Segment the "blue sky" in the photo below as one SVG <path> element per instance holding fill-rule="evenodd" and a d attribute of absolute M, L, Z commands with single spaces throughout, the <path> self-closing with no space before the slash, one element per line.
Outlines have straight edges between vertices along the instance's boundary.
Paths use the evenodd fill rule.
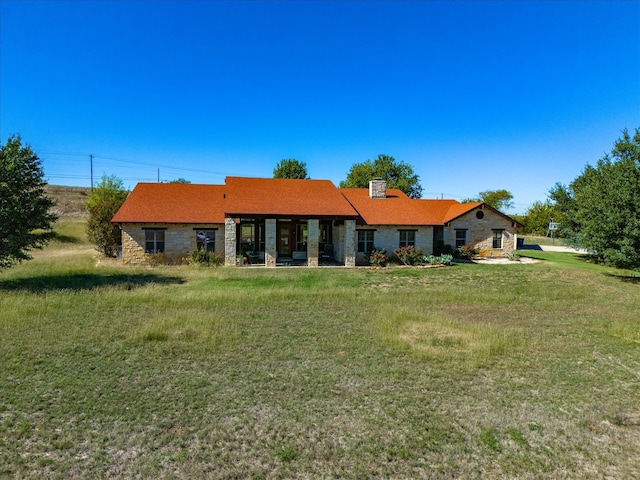
<path fill-rule="evenodd" d="M 510 213 L 522 213 L 557 182 L 568 183 L 611 148 L 623 129 L 640 127 L 640 1 L 412 1 L 402 2 L 366 1 L 103 1 L 36 1 L 4 0 L 0 4 L 0 141 L 17 132 L 41 157 L 49 184 L 89 186 L 89 153 L 94 153 L 94 179 L 115 173 L 130 187 L 141 181 L 166 181 L 182 177 L 196 183 L 223 183 L 225 175 L 270 176 L 276 163 L 285 157 L 306 161 L 311 178 L 331 179 L 337 186 L 353 165 L 384 153 L 411 164 L 420 177 L 424 198 L 466 198 L 484 190 L 505 188 L 513 193 L 516 206 Z"/>

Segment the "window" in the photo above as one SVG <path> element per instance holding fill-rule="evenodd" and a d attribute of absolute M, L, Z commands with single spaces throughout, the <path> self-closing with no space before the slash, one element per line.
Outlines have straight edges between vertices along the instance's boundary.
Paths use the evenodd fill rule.
<path fill-rule="evenodd" d="M 308 229 L 308 225 L 305 223 L 300 223 L 296 225 L 296 251 L 307 251 Z"/>
<path fill-rule="evenodd" d="M 357 233 L 358 242 L 357 243 L 357 252 L 362 253 L 367 253 L 373 251 L 374 235 L 374 230 L 358 230 Z"/>
<path fill-rule="evenodd" d="M 242 223 L 240 226 L 240 250 L 243 254 L 248 251 L 255 251 L 255 227 L 253 223 Z"/>
<path fill-rule="evenodd" d="M 467 241 L 466 240 L 466 236 L 467 230 L 465 229 L 456 229 L 455 232 L 455 248 L 458 249 L 465 245 L 466 245 Z"/>
<path fill-rule="evenodd" d="M 415 230 L 399 230 L 399 246 L 402 247 L 415 246 Z"/>
<path fill-rule="evenodd" d="M 203 250 L 209 252 L 215 252 L 215 230 L 208 230 L 204 229 L 202 230 L 197 230 L 196 235 L 197 250 Z"/>
<path fill-rule="evenodd" d="M 503 234 L 504 230 L 499 229 L 501 230 L 494 229 L 493 232 L 493 245 L 492 245 L 494 249 L 499 249 L 503 248 Z"/>
<path fill-rule="evenodd" d="M 146 229 L 145 232 L 145 253 L 160 253 L 164 252 L 165 248 L 165 233 L 164 229 Z"/>

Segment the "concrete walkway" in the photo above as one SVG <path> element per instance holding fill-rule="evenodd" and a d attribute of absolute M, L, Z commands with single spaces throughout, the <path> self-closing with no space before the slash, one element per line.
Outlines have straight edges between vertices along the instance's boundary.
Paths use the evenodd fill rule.
<path fill-rule="evenodd" d="M 518 250 L 538 250 L 556 252 L 576 253 L 585 254 L 589 252 L 584 249 L 576 249 L 571 247 L 563 246 L 542 245 L 534 244 L 528 245 L 526 244 Z"/>

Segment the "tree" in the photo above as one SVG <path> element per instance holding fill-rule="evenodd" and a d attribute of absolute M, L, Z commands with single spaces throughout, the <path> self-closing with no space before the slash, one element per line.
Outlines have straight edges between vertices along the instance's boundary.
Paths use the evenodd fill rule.
<path fill-rule="evenodd" d="M 43 173 L 40 159 L 32 150 L 29 145 L 22 146 L 21 136 L 12 135 L 4 145 L 0 145 L 0 270 L 8 268 L 17 263 L 32 258 L 28 253 L 31 249 L 43 247 L 54 235 L 53 224 L 58 217 L 49 210 L 55 203 L 45 195 Z"/>
<path fill-rule="evenodd" d="M 555 214 L 554 220 L 558 225 L 557 235 L 566 239 L 573 244 L 577 244 L 580 227 L 576 221 L 576 204 L 573 192 L 570 187 L 558 182 L 549 191 L 549 198 L 552 203 Z"/>
<path fill-rule="evenodd" d="M 116 177 L 103 175 L 101 181 L 93 190 L 89 195 L 87 206 L 90 215 L 87 224 L 86 230 L 89 241 L 95 244 L 104 255 L 110 257 L 114 257 L 121 240 L 121 234 L 118 226 L 111 223 L 111 220 L 124 202 L 129 192 L 125 189 L 122 181 Z"/>
<path fill-rule="evenodd" d="M 483 202 L 497 210 L 505 210 L 513 207 L 513 201 L 512 203 L 513 196 L 510 192 L 504 189 L 498 190 L 489 190 L 480 192 L 477 198 L 464 199 L 461 203 Z"/>
<path fill-rule="evenodd" d="M 169 183 L 178 184 L 191 184 L 191 181 L 188 180 L 183 178 L 184 177 L 180 177 L 176 179 L 169 182 Z"/>
<path fill-rule="evenodd" d="M 548 231 L 550 221 L 552 220 L 559 223 L 560 216 L 553 202 L 549 198 L 543 202 L 537 201 L 528 209 L 523 220 L 526 232 L 535 235 L 546 235 Z"/>
<path fill-rule="evenodd" d="M 293 158 L 291 159 L 282 159 L 276 166 L 273 171 L 273 178 L 303 179 L 308 179 L 307 167 L 305 162 L 301 162 Z"/>
<path fill-rule="evenodd" d="M 340 188 L 368 188 L 370 181 L 379 178 L 385 180 L 388 188 L 393 188 L 401 190 L 411 198 L 420 198 L 423 190 L 419 180 L 419 176 L 414 172 L 413 167 L 402 161 L 396 161 L 394 157 L 383 154 L 379 154 L 375 160 L 368 160 L 362 163 L 353 164 L 348 174 L 346 179 L 339 184 Z"/>
<path fill-rule="evenodd" d="M 621 138 L 616 141 L 611 152 L 600 159 L 595 166 L 587 165 L 582 174 L 575 179 L 569 187 L 573 195 L 575 210 L 575 221 L 578 227 L 577 237 L 581 245 L 592 252 L 604 263 L 621 268 L 640 268 L 640 129 L 636 129 L 632 138 L 626 129 Z"/>

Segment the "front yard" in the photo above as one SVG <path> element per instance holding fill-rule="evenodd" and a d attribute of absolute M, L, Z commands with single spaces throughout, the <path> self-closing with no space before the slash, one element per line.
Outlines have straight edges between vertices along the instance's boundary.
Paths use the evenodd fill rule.
<path fill-rule="evenodd" d="M 0 476 L 23 478 L 141 477 L 146 478 L 460 478 L 640 478 L 640 321 L 640 279 L 632 274 L 585 264 L 572 255 L 534 252 L 543 262 L 524 265 L 458 265 L 434 269 L 254 269 L 166 267 L 147 269 L 126 268 L 105 262 L 97 267 L 93 253 L 80 238 L 80 223 L 61 225 L 65 236 L 29 262 L 0 274 Z"/>

